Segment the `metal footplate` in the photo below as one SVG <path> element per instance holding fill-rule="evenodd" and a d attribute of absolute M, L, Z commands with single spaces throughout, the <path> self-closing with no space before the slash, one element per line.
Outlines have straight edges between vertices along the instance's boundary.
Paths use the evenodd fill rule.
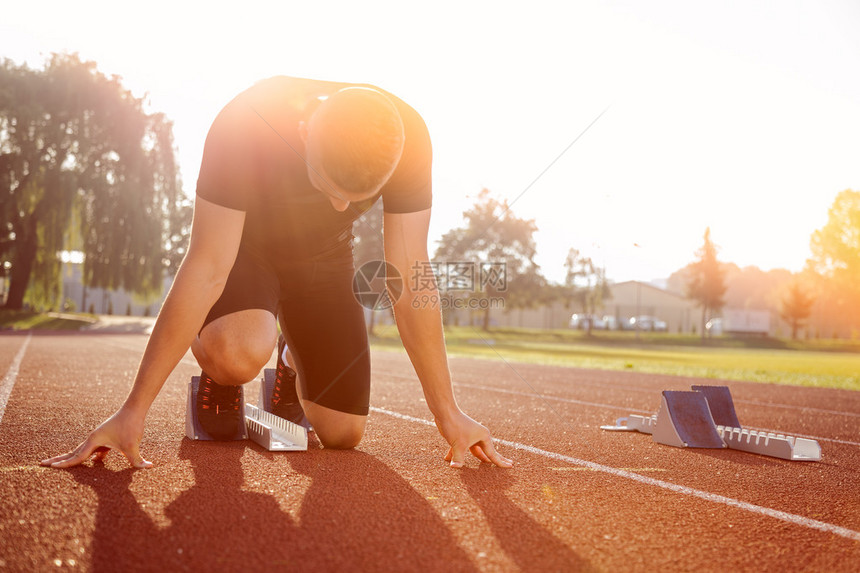
<path fill-rule="evenodd" d="M 608 425 L 600 426 L 601 430 L 614 431 L 636 431 L 648 434 L 653 434 L 653 429 L 656 424 L 657 416 L 655 415 L 649 417 L 631 414 L 627 416 L 617 418 L 615 425 Z"/>
<path fill-rule="evenodd" d="M 737 418 L 729 388 L 724 386 L 692 386 L 692 391 L 663 391 L 660 408 L 657 414 L 649 417 L 636 415 L 617 418 L 615 426 L 601 426 L 601 429 L 613 431 L 636 431 L 652 435 L 654 442 L 678 447 L 729 448 L 794 461 L 820 461 L 821 449 L 818 441 L 769 432 L 743 429 Z"/>
<path fill-rule="evenodd" d="M 250 404 L 245 404 L 245 419 L 248 430 L 249 437 L 258 444 L 270 451 L 306 451 L 308 447 L 308 431 L 303 427 Z"/>
<path fill-rule="evenodd" d="M 718 432 L 729 448 L 790 460 L 795 461 L 819 461 L 821 457 L 821 448 L 816 440 L 802 438 L 767 432 L 721 426 L 717 426 Z"/>

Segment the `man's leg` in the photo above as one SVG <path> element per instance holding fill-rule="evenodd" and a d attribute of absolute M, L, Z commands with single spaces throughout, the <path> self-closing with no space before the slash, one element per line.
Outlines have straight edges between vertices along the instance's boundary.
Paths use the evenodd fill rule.
<path fill-rule="evenodd" d="M 367 416 L 343 412 L 319 405 L 307 399 L 303 394 L 301 381 L 297 375 L 296 384 L 296 391 L 301 400 L 302 407 L 319 440 L 325 448 L 340 449 L 348 449 L 357 446 L 364 434 Z M 286 347 L 285 352 L 287 364 L 298 373 L 297 366 L 291 352 Z"/>
<path fill-rule="evenodd" d="M 247 309 L 226 314 L 207 323 L 192 344 L 192 351 L 202 369 L 194 404 L 198 423 L 209 436 L 217 440 L 229 440 L 237 437 L 244 413 L 241 408 L 242 398 L 242 389 L 240 385 L 252 380 L 270 358 L 276 329 L 274 315 L 268 311 L 257 309 Z"/>
<path fill-rule="evenodd" d="M 282 281 L 280 320 L 288 350 L 287 361 L 296 372 L 298 392 L 304 412 L 322 444 L 331 448 L 352 448 L 359 443 L 364 433 L 369 406 L 370 382 L 370 358 L 363 310 L 354 297 L 352 287 L 354 269 L 351 249 L 345 249 L 343 256 L 335 259 L 312 263 L 300 273 L 291 273 L 294 280 Z"/>
<path fill-rule="evenodd" d="M 221 385 L 238 385 L 246 383 L 254 379 L 270 359 L 277 340 L 277 328 L 275 316 L 268 311 L 259 309 L 248 309 L 225 315 L 207 324 L 201 331 L 191 348 L 193 353 L 204 372 Z"/>

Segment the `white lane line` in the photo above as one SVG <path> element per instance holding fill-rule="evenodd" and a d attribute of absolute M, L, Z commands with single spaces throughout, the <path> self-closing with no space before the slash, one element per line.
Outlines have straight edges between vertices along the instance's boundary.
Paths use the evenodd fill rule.
<path fill-rule="evenodd" d="M 860 418 L 860 413 L 834 410 L 798 405 L 738 399 L 733 396 L 733 403 L 738 404 L 797 410 L 802 413 L 811 412 L 834 415 Z M 594 387 L 612 390 L 624 390 L 650 394 L 654 394 L 655 390 L 651 388 L 646 388 L 582 381 L 577 385 Z M 514 391 L 507 391 L 478 384 L 463 382 L 458 382 L 454 385 L 518 394 Z M 404 379 L 414 380 L 414 377 L 403 376 L 392 372 L 384 372 L 385 375 Z M 543 398 L 565 401 L 565 399 L 542 395 Z M 604 407 L 622 409 L 618 407 L 603 404 Z M 525 396 L 537 397 L 532 394 L 520 393 Z"/>
<path fill-rule="evenodd" d="M 748 400 L 737 399 L 733 397 L 734 404 L 747 404 L 751 405 L 794 410 L 798 410 L 801 412 L 811 412 L 850 417 L 860 417 L 860 413 L 824 409 L 804 406 Z M 488 390 L 504 391 L 482 385 L 459 382 L 457 384 L 465 387 L 469 387 Z M 596 386 L 607 389 L 632 389 L 629 387 L 620 387 L 609 385 L 590 384 Z M 641 392 L 646 392 L 653 395 L 655 391 L 651 389 L 634 389 Z M 564 400 L 563 399 L 544 396 L 551 399 Z M 512 393 L 517 392 L 508 391 Z"/>
<path fill-rule="evenodd" d="M 652 412 L 627 407 L 611 405 L 603 403 L 590 402 L 547 395 L 544 394 L 539 396 L 531 393 L 495 388 L 487 386 L 457 382 L 453 386 L 495 392 L 533 398 L 541 398 L 555 401 L 602 408 L 618 410 L 628 412 L 646 414 L 651 414 Z"/>
<path fill-rule="evenodd" d="M 623 407 L 607 404 L 590 402 L 545 395 L 538 396 L 529 393 L 503 389 L 481 385 L 458 382 L 453 386 L 507 394 L 531 398 L 539 398 L 546 400 L 563 402 L 595 407 L 625 411 L 629 413 L 650 415 L 656 412 Z M 792 436 L 848 445 L 860 447 L 860 442 L 850 441 L 812 435 L 801 434 L 793 432 L 748 426 L 744 425 L 743 428 L 761 431 L 765 431 L 773 433 L 782 434 L 790 433 Z M 762 402 L 761 405 L 769 405 Z"/>
<path fill-rule="evenodd" d="M 0 424 L 2 421 L 8 401 L 17 378 L 21 363 L 31 339 L 32 333 L 28 334 L 10 366 L 0 384 Z"/>
<path fill-rule="evenodd" d="M 860 542 L 860 532 L 839 526 L 798 515 L 753 504 L 732 498 L 645 476 L 629 471 L 600 464 L 544 450 L 509 440 L 494 439 L 494 442 L 519 450 L 619 477 L 635 481 L 677 493 L 744 510 L 756 514 L 769 517 L 811 529 L 833 534 Z M 371 411 L 383 414 L 407 421 L 435 427 L 435 424 L 431 421 L 371 406 Z"/>

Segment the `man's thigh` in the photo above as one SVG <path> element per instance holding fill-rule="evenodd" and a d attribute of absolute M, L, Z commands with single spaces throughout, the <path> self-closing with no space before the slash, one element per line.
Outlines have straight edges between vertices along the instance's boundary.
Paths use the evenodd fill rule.
<path fill-rule="evenodd" d="M 317 265 L 312 274 L 313 280 L 305 283 L 299 292 L 284 290 L 281 298 L 280 323 L 289 348 L 296 363 L 303 398 L 319 406 L 350 415 L 367 416 L 369 407 L 370 381 L 370 357 L 363 309 L 356 300 L 352 292 L 353 265 L 350 260 Z"/>

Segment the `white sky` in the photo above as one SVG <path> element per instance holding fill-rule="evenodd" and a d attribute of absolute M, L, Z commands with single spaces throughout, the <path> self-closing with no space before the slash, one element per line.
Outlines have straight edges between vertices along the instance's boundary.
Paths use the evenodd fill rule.
<path fill-rule="evenodd" d="M 50 51 L 72 51 L 97 62 L 102 72 L 122 76 L 125 85 L 173 120 L 186 192 L 192 196 L 208 125 L 228 99 L 260 79 L 278 74 L 379 84 L 412 104 L 425 117 L 434 141 L 434 212 L 431 240 L 462 222 L 461 215 L 483 186 L 512 202 L 514 213 L 537 221 L 539 261 L 547 278 L 562 281 L 567 250 L 574 246 L 604 264 L 611 280 L 662 278 L 692 261 L 708 225 L 724 262 L 799 271 L 809 255 L 809 235 L 824 224 L 835 195 L 846 187 L 860 190 L 860 4 L 854 0 L 757 2 L 636 1 L 584 2 L 266 2 L 251 0 L 228 4 L 153 0 L 130 8 L 119 2 L 19 2 L 3 7 L 0 25 L 0 56 L 39 67 Z M 608 106 L 606 114 L 542 176 L 537 177 Z"/>

